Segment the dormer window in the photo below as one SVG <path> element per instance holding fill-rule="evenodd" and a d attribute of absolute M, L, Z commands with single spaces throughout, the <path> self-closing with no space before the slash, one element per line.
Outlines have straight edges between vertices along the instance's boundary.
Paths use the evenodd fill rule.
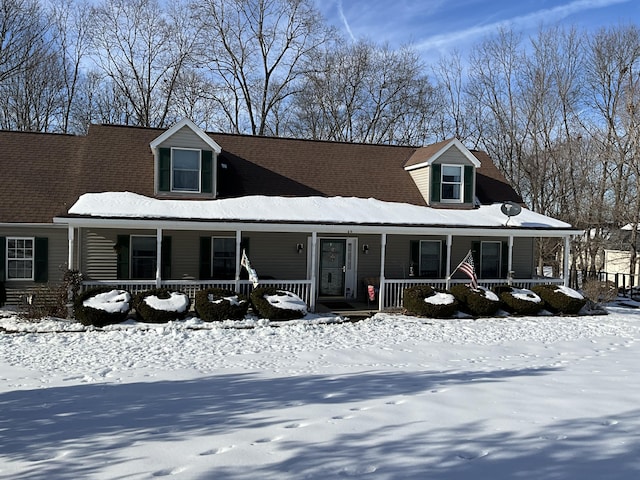
<path fill-rule="evenodd" d="M 212 151 L 189 148 L 159 148 L 159 179 L 158 188 L 159 192 L 176 193 L 212 193 L 213 179 L 213 162 Z"/>
<path fill-rule="evenodd" d="M 157 195 L 167 197 L 173 196 L 177 197 L 216 198 L 216 169 L 217 159 L 221 152 L 221 148 L 211 137 L 189 120 L 185 118 L 149 143 L 154 156 L 155 168 L 155 190 Z"/>
<path fill-rule="evenodd" d="M 463 174 L 463 165 L 442 165 L 441 174 L 442 172 L 441 185 L 441 202 L 462 202 L 463 182 L 462 184 Z"/>
<path fill-rule="evenodd" d="M 171 148 L 171 191 L 178 192 L 200 192 L 201 164 L 201 150 L 193 149 Z"/>

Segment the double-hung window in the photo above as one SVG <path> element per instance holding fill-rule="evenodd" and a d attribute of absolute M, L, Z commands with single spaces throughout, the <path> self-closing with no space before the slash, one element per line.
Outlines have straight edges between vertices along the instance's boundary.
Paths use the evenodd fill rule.
<path fill-rule="evenodd" d="M 441 241 L 423 240 L 420 243 L 420 251 L 419 274 L 420 277 L 433 278 L 441 278 Z"/>
<path fill-rule="evenodd" d="M 35 260 L 34 255 L 35 249 L 34 242 L 34 238 L 12 237 L 8 237 L 6 249 L 7 273 L 7 280 L 34 280 L 34 264 Z"/>
<path fill-rule="evenodd" d="M 493 241 L 481 241 L 480 270 L 480 277 L 486 279 L 493 279 L 500 278 L 501 273 L 502 243 Z"/>
<path fill-rule="evenodd" d="M 234 279 L 236 272 L 236 239 L 233 237 L 212 237 L 212 273 L 211 277 L 215 279 Z"/>
<path fill-rule="evenodd" d="M 201 174 L 201 151 L 196 149 L 172 148 L 172 169 L 171 173 L 172 183 L 171 191 L 184 192 L 200 192 L 201 188 L 200 184 Z"/>
<path fill-rule="evenodd" d="M 157 261 L 157 241 L 155 236 L 131 236 L 131 261 L 130 265 L 131 273 L 130 279 L 152 279 L 156 277 Z"/>
<path fill-rule="evenodd" d="M 441 202 L 462 202 L 463 182 L 463 165 L 442 165 L 441 190 Z"/>

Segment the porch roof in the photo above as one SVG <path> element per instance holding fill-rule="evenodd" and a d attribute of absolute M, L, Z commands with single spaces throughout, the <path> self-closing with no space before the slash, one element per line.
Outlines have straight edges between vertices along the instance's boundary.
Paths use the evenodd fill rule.
<path fill-rule="evenodd" d="M 229 226 L 233 224 L 246 226 L 253 224 L 252 230 L 274 231 L 273 225 L 293 225 L 299 228 L 316 225 L 331 226 L 364 232 L 363 227 L 374 227 L 379 234 L 399 228 L 423 228 L 449 230 L 471 230 L 477 235 L 482 235 L 478 230 L 509 230 L 509 234 L 543 230 L 545 235 L 560 236 L 573 235 L 579 233 L 571 225 L 523 208 L 519 216 L 507 218 L 501 211 L 501 204 L 483 205 L 474 209 L 439 209 L 402 203 L 387 202 L 371 198 L 339 197 L 291 197 L 249 196 L 237 198 L 210 200 L 164 200 L 147 197 L 129 192 L 84 193 L 69 210 L 67 215 L 55 218 L 53 222 L 79 226 L 91 225 L 97 227 L 121 226 L 135 224 L 142 228 L 154 228 L 161 225 L 165 228 L 185 228 L 185 223 L 191 227 L 200 225 L 208 229 L 212 224 Z"/>

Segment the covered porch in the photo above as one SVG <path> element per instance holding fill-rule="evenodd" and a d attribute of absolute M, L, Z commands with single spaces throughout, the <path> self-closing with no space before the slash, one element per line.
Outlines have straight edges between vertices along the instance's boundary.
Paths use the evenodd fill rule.
<path fill-rule="evenodd" d="M 404 288 L 426 283 L 445 290 L 455 283 L 468 283 L 469 279 L 455 269 L 469 251 L 475 252 L 479 284 L 488 287 L 499 284 L 529 287 L 538 283 L 568 283 L 570 237 L 581 233 L 563 222 L 526 210 L 516 217 L 505 217 L 500 204 L 484 205 L 471 209 L 447 210 L 367 199 L 334 197 L 248 197 L 210 201 L 160 200 L 122 192 L 83 195 L 64 217 L 56 217 L 53 223 L 66 224 L 68 231 L 68 268 L 80 270 L 84 277 L 84 287 L 111 285 L 134 293 L 156 287 L 164 287 L 183 291 L 193 298 L 198 290 L 215 286 L 247 294 L 253 287 L 242 265 L 242 255 L 245 251 L 263 286 L 272 286 L 295 293 L 315 312 L 320 297 L 365 302 L 381 310 L 401 308 Z M 555 238 L 562 248 L 562 266 L 560 278 L 541 278 L 535 274 L 534 258 L 539 238 Z"/>

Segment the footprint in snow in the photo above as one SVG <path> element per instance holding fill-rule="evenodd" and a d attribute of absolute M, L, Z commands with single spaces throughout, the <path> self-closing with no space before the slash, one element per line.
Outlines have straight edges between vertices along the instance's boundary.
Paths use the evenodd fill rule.
<path fill-rule="evenodd" d="M 284 428 L 289 429 L 293 429 L 300 428 L 306 426 L 306 424 L 300 423 L 290 423 L 292 424 L 285 425 Z"/>
<path fill-rule="evenodd" d="M 201 453 L 199 454 L 202 456 L 221 454 L 229 451 L 236 447 L 234 446 L 236 445 L 230 445 L 226 447 L 217 448 L 208 450 Z"/>
<path fill-rule="evenodd" d="M 159 477 L 175 475 L 179 474 L 185 471 L 187 467 L 177 467 L 173 468 L 169 468 L 157 471 L 152 474 L 155 477 Z"/>

